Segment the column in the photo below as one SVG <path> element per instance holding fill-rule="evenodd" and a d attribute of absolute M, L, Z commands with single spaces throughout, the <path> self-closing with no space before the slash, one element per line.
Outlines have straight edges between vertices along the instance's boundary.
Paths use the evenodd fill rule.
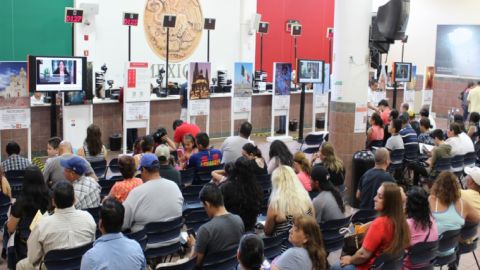
<path fill-rule="evenodd" d="M 352 194 L 352 158 L 354 153 L 365 148 L 366 133 L 365 135 L 366 124 L 364 130 L 354 134 L 356 106 L 362 105 L 366 106 L 368 89 L 369 51 L 368 45 L 369 33 L 369 27 L 371 23 L 372 0 L 335 0 L 334 27 L 333 54 L 333 71 L 331 84 L 332 92 L 331 96 L 330 113 L 329 140 L 334 145 L 338 155 L 344 161 L 346 172 L 346 177 L 345 182 L 349 191 L 348 194 Z"/>

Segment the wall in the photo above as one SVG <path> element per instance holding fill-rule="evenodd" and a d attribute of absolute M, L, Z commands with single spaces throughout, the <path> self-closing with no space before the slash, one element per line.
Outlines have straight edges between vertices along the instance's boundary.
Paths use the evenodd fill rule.
<path fill-rule="evenodd" d="M 82 3 L 99 3 L 99 13 L 90 20 L 90 25 L 80 24 L 76 33 L 76 53 L 83 56 L 85 48 L 89 50 L 89 61 L 94 61 L 94 71 L 100 70 L 100 66 L 106 63 L 109 68 L 105 79 L 113 79 L 116 87 L 123 85 L 123 76 L 125 63 L 128 59 L 128 27 L 122 25 L 121 15 L 125 11 L 139 13 L 139 22 L 137 27 L 132 27 L 131 35 L 131 52 L 132 61 L 145 61 L 151 64 L 165 64 L 165 60 L 158 57 L 150 48 L 145 37 L 143 21 L 144 10 L 146 1 L 116 0 L 78 0 L 75 5 L 79 7 Z M 255 35 L 248 35 L 248 27 L 250 19 L 256 11 L 256 0 L 227 1 L 223 0 L 200 0 L 203 16 L 209 18 L 216 18 L 216 29 L 211 31 L 210 48 L 210 60 L 214 73 L 218 69 L 225 69 L 229 71 L 229 78 L 233 73 L 233 63 L 240 61 L 254 62 Z M 193 55 L 185 61 L 180 63 L 182 67 L 190 62 L 207 62 L 207 34 L 204 30 L 199 44 Z M 170 73 L 169 80 L 174 81 L 184 81 L 184 79 L 175 79 Z M 89 35 L 88 41 L 83 40 L 85 33 Z"/>
<path fill-rule="evenodd" d="M 326 37 L 326 32 L 328 27 L 333 27 L 334 5 L 334 0 L 305 0 L 301 1 L 289 0 L 258 0 L 257 12 L 262 15 L 260 20 L 270 22 L 269 29 L 269 33 L 264 36 L 263 61 L 263 70 L 268 72 L 268 81 L 272 81 L 272 76 L 273 62 L 295 62 L 294 55 L 294 41 L 290 34 L 285 31 L 286 27 L 286 20 L 293 19 L 299 20 L 302 26 L 302 35 L 297 38 L 297 58 L 318 59 L 328 61 L 329 49 L 329 43 Z M 256 62 L 256 70 L 260 70 L 260 36 L 257 34 Z"/>
<path fill-rule="evenodd" d="M 54 1 L 48 0 L 2 0 L 0 6 L 0 30 L 2 43 L 0 41 L 0 60 L 9 61 L 26 61 L 27 54 L 36 55 L 71 55 L 71 25 L 64 23 L 64 7 L 72 6 L 73 0 Z"/>

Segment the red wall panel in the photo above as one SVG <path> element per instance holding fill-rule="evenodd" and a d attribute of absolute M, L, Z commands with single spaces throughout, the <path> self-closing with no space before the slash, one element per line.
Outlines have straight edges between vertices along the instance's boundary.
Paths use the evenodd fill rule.
<path fill-rule="evenodd" d="M 329 48 L 329 42 L 326 36 L 327 27 L 333 27 L 334 7 L 334 0 L 258 0 L 257 5 L 257 13 L 261 14 L 261 20 L 270 23 L 269 28 L 269 33 L 264 36 L 263 53 L 263 70 L 268 71 L 268 81 L 272 81 L 273 62 L 290 62 L 294 65 L 294 41 L 292 36 L 286 32 L 286 22 L 290 19 L 299 20 L 302 26 L 302 35 L 297 38 L 297 58 L 318 59 L 328 62 Z M 256 48 L 256 70 L 260 70 L 260 35 L 257 33 Z"/>

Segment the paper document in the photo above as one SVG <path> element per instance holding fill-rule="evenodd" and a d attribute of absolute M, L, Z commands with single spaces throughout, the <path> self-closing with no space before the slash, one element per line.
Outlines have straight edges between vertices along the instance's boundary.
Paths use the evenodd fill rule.
<path fill-rule="evenodd" d="M 434 146 L 432 145 L 425 144 L 423 143 L 419 143 L 419 148 L 420 154 L 425 154 L 426 150 L 429 152 L 431 152 Z"/>

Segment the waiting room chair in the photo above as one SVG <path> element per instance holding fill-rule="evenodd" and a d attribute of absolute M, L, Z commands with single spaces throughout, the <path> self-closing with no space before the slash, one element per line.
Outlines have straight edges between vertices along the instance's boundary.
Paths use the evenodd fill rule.
<path fill-rule="evenodd" d="M 385 253 L 381 255 L 375 259 L 374 263 L 370 269 L 381 270 L 401 270 L 403 266 L 404 251 L 400 253 L 395 255 L 393 255 Z"/>
<path fill-rule="evenodd" d="M 215 170 L 219 170 L 223 169 L 223 165 L 217 165 L 215 166 L 209 166 L 200 168 L 195 171 L 195 176 L 193 180 L 192 184 L 196 185 L 203 184 L 210 182 L 212 178 L 211 173 L 211 172 Z"/>
<path fill-rule="evenodd" d="M 455 173 L 456 175 L 461 174 L 463 173 L 464 163 L 464 155 L 457 155 L 451 158 L 451 172 Z"/>
<path fill-rule="evenodd" d="M 66 249 L 52 250 L 45 255 L 43 263 L 47 268 L 49 270 L 76 270 L 80 269 L 82 256 L 93 246 L 93 243 L 88 243 L 88 244 L 70 249 Z"/>
<path fill-rule="evenodd" d="M 340 219 L 330 220 L 319 224 L 322 234 L 324 242 L 325 249 L 327 253 L 330 253 L 342 249 L 344 245 L 344 235 L 339 231 L 343 228 L 348 228 L 351 222 L 351 216 Z"/>
<path fill-rule="evenodd" d="M 196 268 L 196 263 L 197 257 L 195 256 L 193 257 L 188 259 L 187 261 L 180 264 L 170 265 L 166 266 L 158 265 L 156 268 L 156 270 L 195 270 Z"/>
<path fill-rule="evenodd" d="M 302 142 L 301 147 L 300 145 L 299 151 L 301 151 L 308 154 L 312 154 L 316 152 L 318 152 L 320 146 L 323 142 L 327 133 L 323 132 L 314 132 L 316 133 L 311 133 L 307 134 L 307 135 Z M 303 148 L 304 146 L 305 144 L 305 148 Z"/>
<path fill-rule="evenodd" d="M 442 266 L 447 265 L 453 263 L 456 259 L 456 254 L 455 250 L 457 249 L 459 240 L 461 235 L 461 230 L 459 229 L 457 230 L 452 230 L 443 232 L 439 237 L 439 243 L 438 250 L 440 254 L 433 260 L 433 265 L 437 267 L 440 266 L 440 269 L 442 269 Z M 453 250 L 452 254 L 445 255 L 441 255 L 441 254 L 451 250 Z"/>
<path fill-rule="evenodd" d="M 0 194 L 0 225 L 3 229 L 3 226 L 7 220 L 8 218 L 8 212 L 10 208 L 11 204 L 12 206 L 11 199 L 7 196 L 2 194 L 1 196 Z"/>
<path fill-rule="evenodd" d="M 396 175 L 403 170 L 403 164 L 405 156 L 405 150 L 403 149 L 396 149 L 390 152 L 390 158 L 391 162 L 389 168 L 389 172 L 395 175 Z"/>
<path fill-rule="evenodd" d="M 183 187 L 181 191 L 184 199 L 185 204 L 186 203 L 194 203 L 199 202 L 199 194 L 201 190 L 203 187 L 203 185 L 190 185 Z"/>
<path fill-rule="evenodd" d="M 102 160 L 100 161 L 90 162 L 92 168 L 99 180 L 107 178 L 106 177 L 107 168 L 107 164 L 106 160 Z"/>
<path fill-rule="evenodd" d="M 193 168 L 187 168 L 187 169 L 179 171 L 181 176 L 181 185 L 184 186 L 191 185 L 194 179 L 195 175 L 195 169 Z"/>
<path fill-rule="evenodd" d="M 120 173 L 119 165 L 119 161 L 118 158 L 114 158 L 109 162 L 108 167 L 109 168 L 111 172 L 115 174 Z"/>
<path fill-rule="evenodd" d="M 437 174 L 444 171 L 449 171 L 451 170 L 451 166 L 452 158 L 441 158 L 437 159 L 433 167 L 433 171 Z"/>
<path fill-rule="evenodd" d="M 476 154 L 475 152 L 472 152 L 465 154 L 464 159 L 464 167 L 475 167 L 476 159 Z"/>
<path fill-rule="evenodd" d="M 12 195 L 13 198 L 17 198 L 23 190 L 23 183 L 25 174 L 25 170 L 13 170 L 5 172 L 5 176 L 10 184 Z"/>
<path fill-rule="evenodd" d="M 234 248 L 229 250 L 222 251 L 214 254 L 207 254 L 204 261 L 203 266 L 203 270 L 235 270 L 238 264 L 237 257 L 236 258 L 237 252 L 237 247 Z"/>
<path fill-rule="evenodd" d="M 416 162 L 418 161 L 419 151 L 419 145 L 417 144 L 408 144 L 410 145 L 405 145 L 405 161 L 410 162 Z"/>
<path fill-rule="evenodd" d="M 185 226 L 190 229 L 194 229 L 196 232 L 199 228 L 199 227 L 210 220 L 210 218 L 207 214 L 204 208 L 202 203 L 198 202 L 200 203 L 194 204 L 187 204 L 183 211 L 182 215 L 184 219 Z"/>
<path fill-rule="evenodd" d="M 146 224 L 144 228 L 147 236 L 147 246 L 145 252 L 145 257 L 148 259 L 152 259 L 160 257 L 163 257 L 174 254 L 180 249 L 180 231 L 183 226 L 182 217 L 178 217 L 170 221 L 160 222 L 154 222 Z M 165 242 L 174 242 L 174 243 L 165 245 Z M 173 240 L 178 239 L 178 242 Z"/>
<path fill-rule="evenodd" d="M 108 196 L 108 195 L 114 184 L 118 181 L 122 181 L 123 180 L 123 176 L 122 179 L 116 180 L 107 180 L 103 179 L 98 181 L 98 185 L 99 184 L 101 188 L 101 193 L 100 191 L 101 198 Z"/>
<path fill-rule="evenodd" d="M 135 232 L 131 233 L 127 233 L 123 234 L 128 238 L 137 241 L 140 245 L 143 251 L 145 251 L 147 243 L 147 237 L 146 232 L 143 228 L 142 230 Z"/>
<path fill-rule="evenodd" d="M 460 232 L 461 236 L 461 240 L 459 241 L 458 252 L 459 255 L 463 254 L 472 253 L 474 257 L 477 267 L 480 270 L 480 266 L 478 260 L 476 256 L 475 251 L 477 249 L 478 243 L 477 230 L 478 232 L 478 223 L 474 223 L 467 222 L 466 221 Z"/>
<path fill-rule="evenodd" d="M 421 242 L 417 243 L 408 249 L 407 255 L 409 259 L 410 263 L 412 267 L 409 269 L 426 270 L 433 270 L 432 260 L 437 256 L 439 242 L 438 241 L 425 242 Z"/>
<path fill-rule="evenodd" d="M 288 232 L 275 236 L 267 236 L 262 239 L 264 244 L 264 257 L 270 261 L 277 257 L 278 256 L 282 253 L 282 244 L 287 238 L 288 240 Z"/>
<path fill-rule="evenodd" d="M 369 209 L 361 209 L 351 216 L 351 223 L 356 224 L 365 224 L 374 220 L 377 216 L 377 211 Z"/>

